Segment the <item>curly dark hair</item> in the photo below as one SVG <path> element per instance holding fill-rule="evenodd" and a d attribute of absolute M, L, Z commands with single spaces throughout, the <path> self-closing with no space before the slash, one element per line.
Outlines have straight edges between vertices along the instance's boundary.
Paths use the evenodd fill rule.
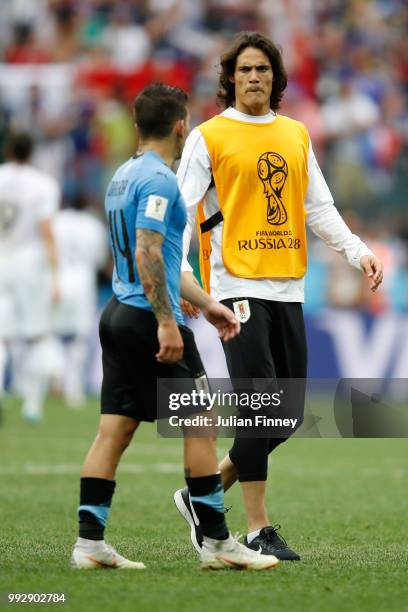
<path fill-rule="evenodd" d="M 239 32 L 233 40 L 230 46 L 223 54 L 220 59 L 221 71 L 217 96 L 217 100 L 220 105 L 225 108 L 234 104 L 235 100 L 235 84 L 229 79 L 234 75 L 236 64 L 236 60 L 243 50 L 249 47 L 253 47 L 261 50 L 268 57 L 272 67 L 273 75 L 273 85 L 270 100 L 270 108 L 275 111 L 279 108 L 283 93 L 287 85 L 287 74 L 283 64 L 281 53 L 280 49 L 268 38 L 262 34 L 257 32 Z"/>

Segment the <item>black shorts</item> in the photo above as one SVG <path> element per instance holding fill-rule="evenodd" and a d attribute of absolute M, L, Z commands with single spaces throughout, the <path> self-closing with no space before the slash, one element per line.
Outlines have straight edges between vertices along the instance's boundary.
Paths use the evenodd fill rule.
<path fill-rule="evenodd" d="M 113 414 L 131 417 L 139 421 L 155 421 L 157 417 L 157 378 L 198 378 L 206 373 L 196 346 L 192 331 L 183 325 L 179 325 L 184 345 L 183 360 L 174 364 L 158 363 L 155 357 L 159 350 L 157 335 L 157 321 L 153 313 L 146 310 L 126 305 L 112 297 L 102 314 L 99 327 L 99 332 L 102 349 L 103 377 L 101 396 L 101 414 Z"/>

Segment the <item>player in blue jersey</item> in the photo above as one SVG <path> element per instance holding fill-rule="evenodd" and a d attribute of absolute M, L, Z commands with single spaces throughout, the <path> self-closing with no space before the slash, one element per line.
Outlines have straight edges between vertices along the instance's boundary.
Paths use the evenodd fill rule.
<path fill-rule="evenodd" d="M 115 487 L 115 472 L 121 457 L 141 421 L 154 421 L 157 417 L 156 383 L 158 378 L 190 378 L 195 389 L 195 380 L 206 376 L 191 330 L 184 326 L 179 304 L 180 296 L 201 308 L 207 319 L 218 328 L 220 337 L 226 342 L 239 332 L 239 323 L 231 311 L 214 300 L 189 279 L 181 281 L 182 237 L 186 221 L 186 209 L 171 168 L 175 159 L 180 156 L 188 130 L 187 96 L 182 90 L 158 83 L 145 88 L 135 100 L 135 118 L 140 140 L 138 153 L 118 169 L 108 187 L 105 203 L 114 260 L 113 297 L 103 312 L 100 323 L 103 366 L 100 425 L 96 438 L 86 458 L 81 474 L 79 516 L 79 536 L 72 554 L 72 567 L 83 569 L 102 567 L 138 569 L 145 568 L 144 563 L 127 560 L 104 542 L 104 532 Z M 228 532 L 224 514 L 223 487 L 217 465 L 214 439 L 210 437 L 186 437 L 184 441 L 185 474 L 192 506 L 202 529 L 201 565 L 208 568 L 269 569 L 279 562 L 274 556 L 261 555 L 241 545 Z"/>

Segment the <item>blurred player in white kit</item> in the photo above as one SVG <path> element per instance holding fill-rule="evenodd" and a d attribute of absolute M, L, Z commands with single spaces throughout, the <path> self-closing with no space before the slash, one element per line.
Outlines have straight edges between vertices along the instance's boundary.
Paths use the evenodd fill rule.
<path fill-rule="evenodd" d="M 59 355 L 59 370 L 57 376 L 66 403 L 71 407 L 81 407 L 85 398 L 85 374 L 89 353 L 91 332 L 96 320 L 97 298 L 97 272 L 106 265 L 108 257 L 108 245 L 106 227 L 96 216 L 86 210 L 86 202 L 83 196 L 78 196 L 74 208 L 60 209 L 53 221 L 53 229 L 57 246 L 60 289 L 60 299 L 55 310 L 53 324 L 54 333 L 61 339 Z"/>
<path fill-rule="evenodd" d="M 52 218 L 58 209 L 60 201 L 60 189 L 55 179 L 31 166 L 30 161 L 33 145 L 30 135 L 25 133 L 16 133 L 10 137 L 7 148 L 8 162 L 0 166 L 0 398 L 4 387 L 4 380 L 7 361 L 7 347 L 17 341 L 23 341 L 24 349 L 23 356 L 18 362 L 18 389 L 23 401 L 22 409 L 24 418 L 33 423 L 40 421 L 51 373 L 50 326 L 53 304 L 59 300 L 59 287 L 55 244 L 52 231 Z"/>

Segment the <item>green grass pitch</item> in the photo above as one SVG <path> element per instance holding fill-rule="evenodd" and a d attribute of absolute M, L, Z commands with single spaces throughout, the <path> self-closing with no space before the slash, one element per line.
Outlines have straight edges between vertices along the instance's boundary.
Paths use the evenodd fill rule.
<path fill-rule="evenodd" d="M 78 611 L 219 611 L 223 612 L 281 610 L 308 612 L 336 610 L 369 611 L 408 610 L 408 502 L 408 440 L 386 440 L 296 439 L 282 446 L 271 459 L 268 504 L 273 521 L 283 525 L 283 534 L 302 556 L 301 563 L 280 565 L 275 571 L 257 573 L 225 571 L 207 572 L 200 570 L 184 523 L 173 506 L 172 493 L 183 483 L 182 458 L 182 441 L 158 439 L 154 425 L 143 424 L 125 455 L 117 476 L 118 483 L 106 539 L 128 557 L 146 562 L 147 570 L 137 572 L 104 570 L 80 572 L 69 569 L 69 557 L 76 534 L 76 508 L 78 500 L 78 475 L 81 463 L 95 433 L 98 417 L 98 403 L 92 400 L 83 411 L 69 411 L 57 400 L 49 400 L 44 425 L 31 427 L 21 422 L 18 405 L 9 399 L 0 433 L 0 593 L 17 592 L 66 592 L 66 609 Z M 240 490 L 236 485 L 227 495 L 226 504 L 232 506 L 228 519 L 231 530 L 246 533 Z M 220 457 L 228 448 L 229 440 L 220 440 Z"/>

